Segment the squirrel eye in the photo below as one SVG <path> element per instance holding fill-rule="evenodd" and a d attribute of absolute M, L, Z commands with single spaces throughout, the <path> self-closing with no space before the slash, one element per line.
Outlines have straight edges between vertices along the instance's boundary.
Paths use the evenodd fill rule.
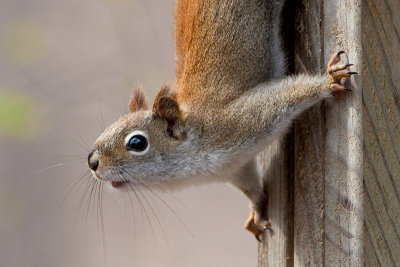
<path fill-rule="evenodd" d="M 126 149 L 134 154 L 139 155 L 145 154 L 149 148 L 149 144 L 147 136 L 143 133 L 138 131 L 135 131 L 127 136 L 125 139 L 125 143 Z"/>

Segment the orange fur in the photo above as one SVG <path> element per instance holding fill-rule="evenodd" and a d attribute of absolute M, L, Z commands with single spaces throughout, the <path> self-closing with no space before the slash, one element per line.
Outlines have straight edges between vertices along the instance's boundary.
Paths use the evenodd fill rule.
<path fill-rule="evenodd" d="M 222 101 L 231 100 L 239 96 L 246 90 L 268 80 L 271 66 L 270 57 L 270 50 L 271 40 L 269 40 L 270 21 L 266 12 L 268 5 L 267 1 L 254 1 L 250 4 L 245 1 L 229 1 L 207 0 L 194 1 L 178 0 L 176 10 L 176 30 L 175 34 L 177 61 L 177 82 L 178 102 L 202 102 L 211 96 L 218 94 L 218 99 Z"/>

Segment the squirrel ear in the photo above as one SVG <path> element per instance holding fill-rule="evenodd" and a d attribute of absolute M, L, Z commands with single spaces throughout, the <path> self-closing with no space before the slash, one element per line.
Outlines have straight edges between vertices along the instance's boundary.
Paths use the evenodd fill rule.
<path fill-rule="evenodd" d="M 173 123 L 173 124 L 178 120 L 180 119 L 180 113 L 179 106 L 175 98 L 175 95 L 172 90 L 170 86 L 163 86 L 160 90 L 156 97 L 154 101 L 153 108 L 153 114 L 165 120 L 169 123 Z"/>
<path fill-rule="evenodd" d="M 182 138 L 182 119 L 181 114 L 178 103 L 176 100 L 176 95 L 172 90 L 170 86 L 163 86 L 160 90 L 156 97 L 154 102 L 152 112 L 153 110 L 153 115 L 164 120 L 168 123 L 167 131 L 170 137 L 178 138 Z"/>
<path fill-rule="evenodd" d="M 129 105 L 129 109 L 131 113 L 137 111 L 142 110 L 146 110 L 148 107 L 145 94 L 142 87 L 141 86 L 137 86 L 134 90 Z"/>
<path fill-rule="evenodd" d="M 180 119 L 180 113 L 178 104 L 175 99 L 169 96 L 161 96 L 161 97 L 155 100 L 153 107 L 153 114 L 165 120 L 169 123 L 173 123 L 173 124 Z"/>

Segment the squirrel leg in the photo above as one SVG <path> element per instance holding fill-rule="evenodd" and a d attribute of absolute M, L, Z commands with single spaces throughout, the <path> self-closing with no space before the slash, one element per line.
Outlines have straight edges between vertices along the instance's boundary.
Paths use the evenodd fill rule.
<path fill-rule="evenodd" d="M 258 171 L 258 165 L 257 158 L 254 158 L 241 168 L 233 180 L 233 184 L 237 187 L 249 198 L 251 202 L 250 207 L 250 213 L 249 217 L 245 223 L 245 229 L 251 232 L 260 243 L 265 230 L 270 229 L 271 225 L 267 218 L 266 214 L 262 214 L 267 201 L 267 197 L 264 192 L 261 181 L 260 173 Z"/>
<path fill-rule="evenodd" d="M 260 147 L 264 146 L 271 140 L 282 135 L 288 128 L 292 120 L 303 111 L 322 99 L 331 95 L 335 95 L 347 90 L 342 82 L 343 78 L 349 77 L 358 73 L 347 70 L 353 64 L 345 64 L 341 63 L 341 56 L 344 52 L 340 51 L 332 56 L 330 60 L 326 71 L 328 75 L 316 75 L 312 76 L 306 75 L 289 76 L 280 80 L 274 80 L 266 83 L 260 84 L 244 93 L 240 98 L 233 102 L 223 115 L 230 119 L 234 113 L 235 123 L 232 129 L 227 131 L 232 133 L 235 139 L 235 143 L 243 142 L 242 136 L 255 136 L 253 144 L 259 144 Z M 264 192 L 261 182 L 260 175 L 257 171 L 257 161 L 253 159 L 243 166 L 233 178 L 233 184 L 246 194 L 252 203 L 250 217 L 244 226 L 260 240 L 265 229 L 268 229 L 269 225 L 263 212 L 267 197 Z M 246 129 L 245 133 L 242 131 L 236 131 L 237 125 L 241 125 Z M 236 132 L 239 134 L 234 136 Z"/>
<path fill-rule="evenodd" d="M 251 136 L 256 137 L 251 141 L 261 147 L 286 132 L 294 118 L 305 110 L 323 99 L 350 90 L 344 87 L 343 79 L 358 74 L 349 70 L 352 64 L 342 63 L 341 56 L 344 52 L 340 51 L 332 56 L 326 69 L 327 75 L 306 75 L 302 74 L 298 75 L 290 76 L 277 80 L 272 80 L 258 85 L 242 94 L 239 98 L 231 103 L 228 109 L 224 110 L 222 116 L 229 118 L 234 116 L 235 122 L 231 128 L 226 131 L 232 133 L 231 138 L 239 139 L 243 143 L 246 136 Z M 238 126 L 245 128 L 241 131 L 237 131 Z M 236 139 L 236 143 L 240 143 Z"/>

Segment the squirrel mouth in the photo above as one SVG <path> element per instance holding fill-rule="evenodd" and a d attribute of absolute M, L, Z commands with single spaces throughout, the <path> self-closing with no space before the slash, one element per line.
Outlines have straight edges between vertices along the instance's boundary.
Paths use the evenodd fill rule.
<path fill-rule="evenodd" d="M 122 188 L 128 184 L 130 182 L 126 181 L 110 181 L 110 183 L 112 187 L 117 189 Z M 102 178 L 98 175 L 97 174 L 96 172 L 92 171 L 93 176 L 97 179 L 104 181 L 108 181 L 107 180 Z"/>
<path fill-rule="evenodd" d="M 120 188 L 124 187 L 127 183 L 128 182 L 122 181 L 111 181 L 111 183 L 112 187 L 116 188 Z"/>

